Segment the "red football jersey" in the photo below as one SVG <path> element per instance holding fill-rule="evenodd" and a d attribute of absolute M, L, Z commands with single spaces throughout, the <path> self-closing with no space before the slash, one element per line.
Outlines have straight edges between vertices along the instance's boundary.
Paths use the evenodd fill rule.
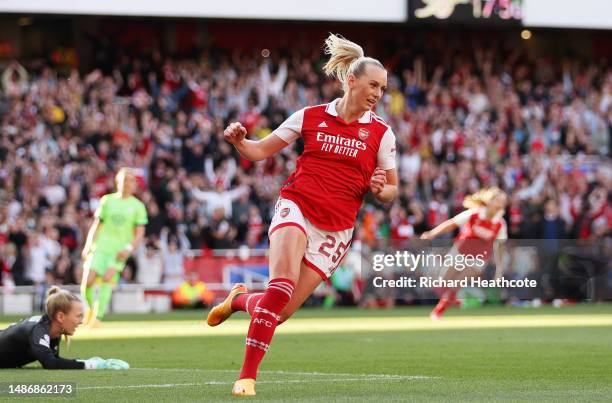
<path fill-rule="evenodd" d="M 376 167 L 387 170 L 395 168 L 395 135 L 389 126 L 373 112 L 367 111 L 359 120 L 348 124 L 339 117 L 335 107 L 338 99 L 330 103 L 306 108 L 292 114 L 274 133 L 290 144 L 301 136 L 304 142 L 304 151 L 297 161 L 296 169 L 283 185 L 279 196 L 296 202 L 305 217 L 316 227 L 328 231 L 338 231 L 353 228 L 356 217 L 365 195 L 369 190 L 371 177 Z"/>
<path fill-rule="evenodd" d="M 487 219 L 485 208 L 475 208 L 466 210 L 453 218 L 453 222 L 460 227 L 460 232 L 457 238 L 461 240 L 472 239 L 477 239 L 491 241 L 498 239 L 507 239 L 507 232 L 506 225 L 502 212 L 491 219 Z"/>
<path fill-rule="evenodd" d="M 503 211 L 491 219 L 487 218 L 485 208 L 474 208 L 463 212 L 453 218 L 453 222 L 461 228 L 457 238 L 459 252 L 463 254 L 484 254 L 488 257 L 492 256 L 492 247 L 495 240 L 507 239 L 507 229 L 505 221 L 503 217 Z"/>

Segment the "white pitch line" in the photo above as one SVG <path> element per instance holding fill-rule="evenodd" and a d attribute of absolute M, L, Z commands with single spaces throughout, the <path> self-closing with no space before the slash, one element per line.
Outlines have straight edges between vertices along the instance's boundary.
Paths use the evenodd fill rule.
<path fill-rule="evenodd" d="M 408 380 L 425 379 L 440 379 L 440 377 L 436 377 L 420 375 L 379 374 L 366 374 L 344 373 L 303 372 L 275 370 L 262 370 L 258 373 L 269 374 L 291 375 L 306 376 L 337 376 L 373 378 L 382 378 L 380 379 L 388 378 L 397 379 L 399 378 Z M 158 371 L 197 372 L 210 372 L 233 373 L 237 373 L 239 370 L 223 369 L 206 369 L 196 368 L 192 369 L 174 368 L 131 368 L 131 370 L 152 371 Z"/>
<path fill-rule="evenodd" d="M 108 386 L 99 386 L 81 387 L 77 387 L 77 391 L 84 390 L 88 390 L 111 389 L 125 389 L 148 388 L 168 388 L 180 386 L 194 386 L 217 385 L 224 385 L 229 384 L 229 382 L 215 381 L 209 381 L 211 382 L 197 383 L 188 383 L 166 384 L 148 384 L 130 385 Z"/>
<path fill-rule="evenodd" d="M 235 382 L 213 381 L 206 382 L 197 383 L 155 384 L 126 385 L 108 386 L 102 386 L 80 387 L 77 388 L 78 391 L 85 390 L 116 389 L 156 388 L 167 388 L 191 386 L 227 385 L 231 385 Z M 371 378 L 360 377 L 362 378 L 347 378 L 325 379 L 299 380 L 258 381 L 257 384 L 272 384 L 301 383 L 339 382 L 354 381 L 354 382 L 365 381 L 398 380 L 414 379 L 414 377 L 399 376 L 395 377 L 390 376 L 386 378 L 375 377 Z M 416 379 L 432 379 L 434 378 L 423 377 L 419 377 Z"/>
<path fill-rule="evenodd" d="M 361 374 L 339 373 L 308 372 L 298 372 L 278 370 L 276 371 L 264 371 L 259 372 L 272 374 L 293 375 L 320 376 L 356 376 L 370 378 L 391 378 L 398 379 L 396 378 L 409 379 L 435 379 L 438 377 L 433 377 L 421 375 L 407 375 L 385 374 Z"/>

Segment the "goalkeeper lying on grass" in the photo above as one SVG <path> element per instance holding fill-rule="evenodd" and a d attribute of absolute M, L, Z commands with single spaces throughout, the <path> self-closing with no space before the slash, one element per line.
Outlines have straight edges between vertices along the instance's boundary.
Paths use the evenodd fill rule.
<path fill-rule="evenodd" d="M 6 329 L 0 331 L 0 368 L 16 368 L 32 362 L 38 360 L 45 369 L 129 369 L 128 363 L 117 359 L 104 359 L 97 357 L 86 360 L 72 360 L 59 357 L 59 343 L 62 335 L 69 336 L 73 335 L 76 329 L 83 322 L 83 305 L 77 296 L 58 287 L 52 287 L 48 293 L 46 301 L 46 314 L 42 316 L 35 316 L 12 325 Z"/>

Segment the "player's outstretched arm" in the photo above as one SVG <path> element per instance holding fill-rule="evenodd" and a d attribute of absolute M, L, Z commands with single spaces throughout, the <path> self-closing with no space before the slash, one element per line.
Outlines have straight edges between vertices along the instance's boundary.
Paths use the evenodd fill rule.
<path fill-rule="evenodd" d="M 445 221 L 433 229 L 425 232 L 421 235 L 420 239 L 430 240 L 434 239 L 439 236 L 446 233 L 453 231 L 458 228 L 457 224 L 455 223 L 454 219 L 450 219 Z"/>
<path fill-rule="evenodd" d="M 288 145 L 288 143 L 281 139 L 276 133 L 280 129 L 260 140 L 255 141 L 246 139 L 247 130 L 240 122 L 233 122 L 224 130 L 224 136 L 225 140 L 234 145 L 241 155 L 252 161 L 260 161 L 265 159 L 279 151 Z"/>
<path fill-rule="evenodd" d="M 84 369 L 84 365 L 77 360 L 65 359 L 59 356 L 50 348 L 48 343 L 44 342 L 49 339 L 49 335 L 46 333 L 42 333 L 36 328 L 32 333 L 29 340 L 31 353 L 41 364 L 44 369 Z M 38 338 L 39 334 L 43 337 Z"/>
<path fill-rule="evenodd" d="M 105 360 L 98 357 L 95 357 L 88 360 L 80 360 L 66 359 L 59 356 L 59 350 L 52 350 L 50 346 L 50 336 L 47 329 L 41 326 L 35 326 L 29 336 L 28 341 L 30 354 L 40 362 L 44 369 L 58 370 L 69 369 L 125 369 L 129 368 L 129 364 L 121 360 L 113 359 L 109 359 Z"/>

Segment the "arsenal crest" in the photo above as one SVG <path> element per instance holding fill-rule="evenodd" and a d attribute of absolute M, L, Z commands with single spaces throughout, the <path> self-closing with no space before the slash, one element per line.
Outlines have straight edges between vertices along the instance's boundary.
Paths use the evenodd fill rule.
<path fill-rule="evenodd" d="M 365 129 L 361 128 L 358 131 L 358 135 L 361 140 L 364 141 L 369 137 L 369 131 Z"/>
<path fill-rule="evenodd" d="M 280 214 L 281 218 L 285 218 L 289 213 L 290 212 L 290 208 L 285 208 L 281 210 Z"/>

